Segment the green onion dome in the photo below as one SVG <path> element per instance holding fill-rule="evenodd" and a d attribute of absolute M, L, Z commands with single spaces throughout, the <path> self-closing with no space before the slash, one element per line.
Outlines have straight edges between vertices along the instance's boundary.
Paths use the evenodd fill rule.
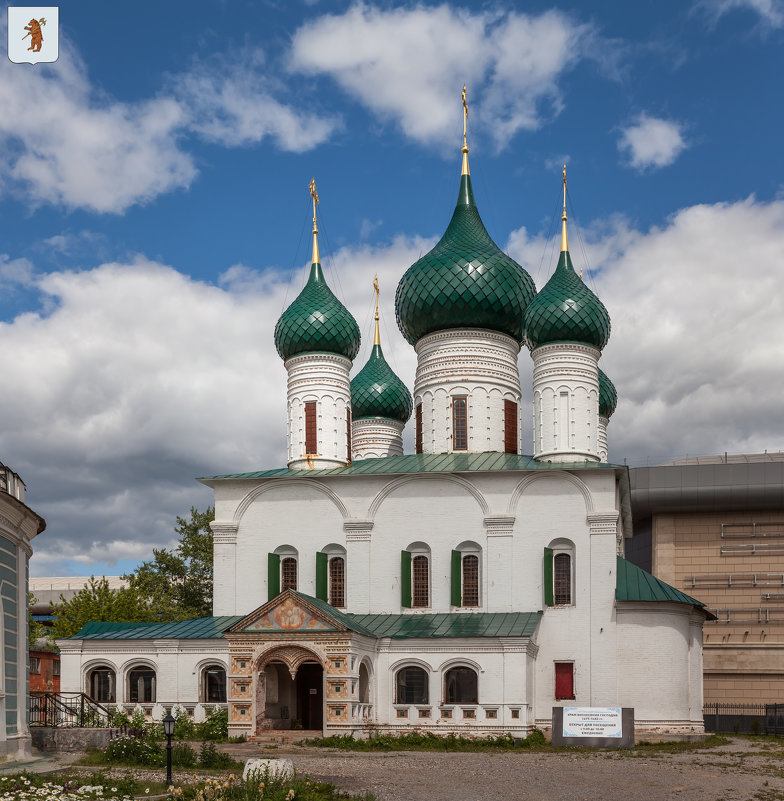
<path fill-rule="evenodd" d="M 277 350 L 282 359 L 286 360 L 300 354 L 312 352 L 327 352 L 339 354 L 353 361 L 360 348 L 360 331 L 355 319 L 329 288 L 325 280 L 320 263 L 314 261 L 307 283 L 300 294 L 283 313 L 276 324 L 274 337 Z"/>
<path fill-rule="evenodd" d="M 399 282 L 396 294 L 396 315 L 399 328 L 409 343 L 414 344 L 425 335 L 442 330 L 461 328 L 477 328 L 493 330 L 509 335 L 519 342 L 523 342 L 523 315 L 535 294 L 534 283 L 526 271 L 497 247 L 483 225 L 473 195 L 470 175 L 462 174 L 457 204 L 448 228 L 436 246 L 411 266 Z"/>
<path fill-rule="evenodd" d="M 603 370 L 599 367 L 599 415 L 609 419 L 615 411 L 617 403 L 617 392 L 615 387 L 612 382 Z"/>
<path fill-rule="evenodd" d="M 603 304 L 574 271 L 568 250 L 562 250 L 556 270 L 525 312 L 525 337 L 527 346 L 532 350 L 541 345 L 559 342 L 576 342 L 592 346 L 601 350 L 607 343 L 610 333 L 610 318 Z"/>
<path fill-rule="evenodd" d="M 351 382 L 352 420 L 378 417 L 391 419 L 404 423 L 410 418 L 413 408 L 412 396 L 406 386 L 392 370 L 384 358 L 380 343 L 376 344 L 367 363 Z"/>

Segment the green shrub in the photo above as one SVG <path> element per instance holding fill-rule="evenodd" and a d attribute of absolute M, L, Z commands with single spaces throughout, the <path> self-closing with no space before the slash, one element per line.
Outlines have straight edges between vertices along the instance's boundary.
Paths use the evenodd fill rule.
<path fill-rule="evenodd" d="M 186 710 L 179 706 L 174 712 L 175 723 L 173 737 L 178 740 L 191 740 L 195 738 L 196 732 L 196 726 Z"/>
<path fill-rule="evenodd" d="M 185 743 L 175 743 L 172 747 L 172 765 L 178 767 L 185 767 L 183 768 L 194 767 L 197 763 L 197 755 L 193 748 Z"/>
<path fill-rule="evenodd" d="M 215 708 L 210 714 L 207 719 L 196 727 L 197 736 L 201 739 L 206 740 L 219 741 L 226 740 L 228 736 L 228 710 L 224 708 Z"/>
<path fill-rule="evenodd" d="M 202 744 L 199 756 L 199 765 L 204 768 L 211 769 L 225 769 L 230 767 L 235 763 L 230 755 L 226 753 L 218 751 L 214 742 L 205 740 Z"/>
<path fill-rule="evenodd" d="M 147 737 L 140 738 L 126 735 L 111 740 L 104 752 L 108 763 L 127 764 L 140 764 L 159 765 L 164 758 L 162 746 Z"/>
<path fill-rule="evenodd" d="M 122 728 L 130 725 L 130 721 L 127 712 L 123 709 L 118 707 L 112 710 L 112 716 L 110 720 L 110 726 L 114 728 Z"/>

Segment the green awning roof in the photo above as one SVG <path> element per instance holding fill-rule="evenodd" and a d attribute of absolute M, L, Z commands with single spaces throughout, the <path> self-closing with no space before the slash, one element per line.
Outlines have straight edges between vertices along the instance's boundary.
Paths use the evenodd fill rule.
<path fill-rule="evenodd" d="M 418 454 L 356 460 L 346 467 L 315 470 L 292 470 L 285 468 L 204 477 L 200 480 L 250 478 L 303 478 L 358 475 L 436 473 L 547 470 L 565 470 L 613 468 L 618 466 L 594 462 L 554 463 L 537 461 L 531 456 L 493 452 L 478 453 Z"/>
<path fill-rule="evenodd" d="M 704 608 L 705 604 L 675 588 L 628 561 L 619 556 L 617 557 L 616 600 L 621 601 L 656 602 L 672 602 L 688 604 L 701 609 L 711 620 L 716 618 Z"/>
<path fill-rule="evenodd" d="M 346 615 L 377 638 L 388 637 L 395 639 L 438 638 L 530 637 L 535 633 L 543 612 L 505 613 L 395 614 Z"/>
<path fill-rule="evenodd" d="M 222 637 L 224 631 L 245 616 L 219 616 L 172 622 L 157 623 L 121 622 L 91 622 L 84 625 L 81 630 L 69 639 L 217 639 Z"/>

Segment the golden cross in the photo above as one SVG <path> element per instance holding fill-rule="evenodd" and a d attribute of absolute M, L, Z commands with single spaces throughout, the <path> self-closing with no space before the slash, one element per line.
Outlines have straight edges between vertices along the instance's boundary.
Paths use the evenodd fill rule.
<path fill-rule="evenodd" d="M 464 110 L 464 145 L 467 141 L 467 120 L 468 114 L 467 93 L 466 86 L 465 83 L 462 92 L 462 102 Z"/>
<path fill-rule="evenodd" d="M 380 292 L 377 273 L 374 278 L 373 285 L 375 293 L 375 317 L 374 315 L 375 322 L 374 345 L 380 345 L 379 317 L 378 308 L 378 301 Z"/>
<path fill-rule="evenodd" d="M 566 164 L 564 164 L 562 173 L 563 177 L 563 184 L 564 194 L 563 207 L 565 213 L 566 205 L 567 179 L 566 178 Z"/>
<path fill-rule="evenodd" d="M 311 196 L 313 200 L 313 212 L 314 234 L 316 231 L 316 224 L 317 220 L 316 209 L 319 199 L 316 188 L 315 178 L 312 178 L 308 188 Z"/>

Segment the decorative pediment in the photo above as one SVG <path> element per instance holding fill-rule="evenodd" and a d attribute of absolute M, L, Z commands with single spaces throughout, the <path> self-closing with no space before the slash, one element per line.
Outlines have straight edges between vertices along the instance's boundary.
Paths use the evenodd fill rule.
<path fill-rule="evenodd" d="M 226 633 L 231 634 L 248 633 L 277 632 L 348 631 L 348 627 L 343 624 L 320 608 L 303 596 L 289 588 L 267 603 L 263 605 L 232 626 Z"/>

